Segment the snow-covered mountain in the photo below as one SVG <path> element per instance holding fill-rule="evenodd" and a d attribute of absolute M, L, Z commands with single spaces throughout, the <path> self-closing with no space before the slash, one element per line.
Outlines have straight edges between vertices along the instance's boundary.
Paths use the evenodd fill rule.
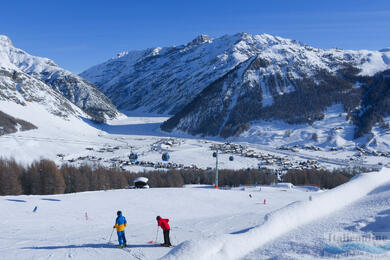
<path fill-rule="evenodd" d="M 250 128 L 250 121 L 264 119 L 268 120 L 280 119 L 290 123 L 310 123 L 323 118 L 325 109 L 335 103 L 342 103 L 346 113 L 353 113 L 360 104 L 368 79 L 376 73 L 390 68 L 390 49 L 384 49 L 380 51 L 331 49 L 327 50 L 310 47 L 294 40 L 286 39 L 265 34 L 257 35 L 241 33 L 230 36 L 224 36 L 213 40 L 203 34 L 186 45 L 121 53 L 115 58 L 87 70 L 80 75 L 93 83 L 113 101 L 120 109 L 169 114 L 175 115 L 161 127 L 165 131 L 180 130 L 193 134 L 229 136 L 237 135 Z"/>
<path fill-rule="evenodd" d="M 120 114 L 108 98 L 91 84 L 77 75 L 59 67 L 51 60 L 46 58 L 32 56 L 20 49 L 14 47 L 10 39 L 6 36 L 0 34 L 0 60 L 3 70 L 8 70 L 15 77 L 10 77 L 14 79 L 17 74 L 27 78 L 24 80 L 34 81 L 35 86 L 44 84 L 49 86 L 55 91 L 50 93 L 50 95 L 56 92 L 60 93 L 77 106 L 95 118 L 102 118 L 111 119 L 116 117 Z M 33 93 L 31 93 L 33 98 Z"/>
<path fill-rule="evenodd" d="M 72 116 L 82 115 L 86 116 L 83 111 L 69 101 L 60 93 L 51 88 L 49 85 L 23 71 L 10 61 L 9 56 L 7 51 L 5 51 L 13 48 L 11 42 L 8 38 L 1 36 L 0 39 L 0 100 L 4 103 L 21 105 L 27 107 L 28 104 L 36 104 L 42 106 L 51 114 L 65 118 Z"/>
<path fill-rule="evenodd" d="M 27 73 L 10 61 L 8 50 L 13 49 L 11 42 L 8 38 L 1 36 L 0 39 L 0 116 L 1 156 L 5 158 L 15 158 L 15 160 L 25 163 L 41 158 L 55 158 L 57 153 L 64 151 L 69 151 L 72 146 L 65 140 L 84 139 L 93 139 L 97 137 L 98 131 L 83 119 L 92 117 L 70 101 L 63 95 L 44 82 Z"/>

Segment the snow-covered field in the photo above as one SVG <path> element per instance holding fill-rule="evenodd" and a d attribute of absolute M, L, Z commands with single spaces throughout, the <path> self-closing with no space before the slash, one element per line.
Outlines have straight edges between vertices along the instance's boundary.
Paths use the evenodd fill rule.
<path fill-rule="evenodd" d="M 0 110 L 13 115 L 18 118 L 23 118 L 36 125 L 39 129 L 7 135 L 0 136 L 0 156 L 7 158 L 11 157 L 22 163 L 28 163 L 41 158 L 53 159 L 57 164 L 68 163 L 78 164 L 87 163 L 97 163 L 107 166 L 117 166 L 117 161 L 121 160 L 128 161 L 128 156 L 132 151 L 138 154 L 139 161 L 156 163 L 162 162 L 161 158 L 163 151 L 168 151 L 171 157 L 170 162 L 187 166 L 195 165 L 200 168 L 214 167 L 215 163 L 213 159 L 209 141 L 193 138 L 175 137 L 172 145 L 164 144 L 171 136 L 160 131 L 159 126 L 167 117 L 127 117 L 123 119 L 111 122 L 105 125 L 94 125 L 87 120 L 83 121 L 72 117 L 67 121 L 53 116 L 40 107 L 32 105 L 25 107 L 4 102 L 0 102 Z M 237 157 L 234 162 L 229 162 L 228 155 L 222 155 L 220 164 L 222 168 L 229 168 L 238 169 L 250 167 L 257 167 L 258 160 L 253 158 Z M 131 165 L 123 168 L 134 171 L 140 171 L 153 169 L 155 167 Z"/>
<path fill-rule="evenodd" d="M 183 188 L 160 188 L 140 190 L 114 190 L 58 195 L 24 196 L 0 196 L 0 259 L 156 259 L 160 258 L 169 259 L 311 259 L 341 257 L 356 259 L 359 253 L 365 253 L 363 260 L 372 257 L 386 260 L 389 256 L 389 240 L 367 240 L 348 247 L 351 242 L 333 241 L 328 238 L 341 234 L 348 234 L 352 237 L 359 237 L 377 232 L 389 232 L 390 182 L 390 170 L 386 169 L 381 172 L 364 174 L 335 189 L 327 191 L 315 191 L 309 188 L 267 187 L 252 187 L 227 190 L 217 190 L 202 186 L 190 186 Z M 128 221 L 126 232 L 129 250 L 125 251 L 108 244 L 117 210 L 122 210 Z M 163 248 L 147 242 L 156 239 L 156 215 L 170 218 L 172 242 L 177 246 L 173 249 Z M 160 230 L 157 241 L 163 241 Z M 33 213 L 34 206 L 39 208 Z M 112 239 L 116 242 L 115 232 Z"/>

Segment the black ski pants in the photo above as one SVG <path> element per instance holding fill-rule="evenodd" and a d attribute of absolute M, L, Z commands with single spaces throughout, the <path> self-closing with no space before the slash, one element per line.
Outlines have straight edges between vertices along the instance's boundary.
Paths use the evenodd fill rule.
<path fill-rule="evenodd" d="M 164 244 L 167 245 L 171 246 L 171 244 L 169 236 L 170 230 L 165 230 L 163 231 L 164 239 Z"/>

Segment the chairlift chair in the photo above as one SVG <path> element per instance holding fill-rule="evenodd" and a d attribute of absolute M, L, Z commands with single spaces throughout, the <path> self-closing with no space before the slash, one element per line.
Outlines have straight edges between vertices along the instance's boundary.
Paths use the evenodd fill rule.
<path fill-rule="evenodd" d="M 136 162 L 138 158 L 138 155 L 137 154 L 132 152 L 129 156 L 130 163 L 131 162 Z"/>
<path fill-rule="evenodd" d="M 162 160 L 164 161 L 168 161 L 170 157 L 168 153 L 166 152 L 162 154 Z"/>

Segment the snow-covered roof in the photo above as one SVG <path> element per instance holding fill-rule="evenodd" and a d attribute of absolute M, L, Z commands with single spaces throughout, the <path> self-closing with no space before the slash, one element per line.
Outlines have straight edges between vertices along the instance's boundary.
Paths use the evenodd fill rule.
<path fill-rule="evenodd" d="M 137 178 L 133 181 L 134 183 L 141 182 L 147 183 L 148 182 L 148 178 L 144 177 L 139 177 Z"/>

